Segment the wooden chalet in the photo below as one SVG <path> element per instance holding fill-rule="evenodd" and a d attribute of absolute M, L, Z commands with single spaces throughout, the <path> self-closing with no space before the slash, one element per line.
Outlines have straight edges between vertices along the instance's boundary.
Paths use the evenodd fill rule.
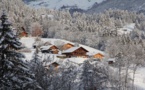
<path fill-rule="evenodd" d="M 104 55 L 100 53 L 97 53 L 93 55 L 93 58 L 102 59 L 103 59 Z"/>
<path fill-rule="evenodd" d="M 44 46 L 40 47 L 42 53 L 49 53 L 54 54 L 58 54 L 59 50 L 55 45 L 50 45 L 48 46 Z"/>
<path fill-rule="evenodd" d="M 86 58 L 87 57 L 86 53 L 89 51 L 82 47 L 73 47 L 71 48 L 70 48 L 62 52 L 62 54 L 66 55 L 67 58 L 76 57 L 82 57 Z"/>
<path fill-rule="evenodd" d="M 74 45 L 70 43 L 67 43 L 62 46 L 62 50 L 66 50 L 71 48 L 75 46 Z"/>

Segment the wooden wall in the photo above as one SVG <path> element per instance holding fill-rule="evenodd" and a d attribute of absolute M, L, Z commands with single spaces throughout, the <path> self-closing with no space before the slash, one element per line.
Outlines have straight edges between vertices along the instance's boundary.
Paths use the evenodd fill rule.
<path fill-rule="evenodd" d="M 97 54 L 96 54 L 92 57 L 94 58 L 103 59 L 104 55 L 103 55 L 99 53 Z"/>

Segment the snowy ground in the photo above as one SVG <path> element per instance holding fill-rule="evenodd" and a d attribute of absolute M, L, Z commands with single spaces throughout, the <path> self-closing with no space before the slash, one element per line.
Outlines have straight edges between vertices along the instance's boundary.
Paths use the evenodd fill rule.
<path fill-rule="evenodd" d="M 135 75 L 135 82 L 136 90 L 145 90 L 145 66 L 144 68 L 142 67 L 143 68 L 138 68 Z"/>

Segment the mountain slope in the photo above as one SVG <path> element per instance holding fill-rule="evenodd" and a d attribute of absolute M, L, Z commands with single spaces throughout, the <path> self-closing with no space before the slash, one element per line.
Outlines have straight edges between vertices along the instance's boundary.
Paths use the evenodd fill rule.
<path fill-rule="evenodd" d="M 95 13 L 93 12 L 98 13 L 99 13 L 110 8 L 113 9 L 118 9 L 125 10 L 134 11 L 141 12 L 145 10 L 145 0 L 105 0 L 107 1 L 102 2 L 104 3 L 96 4 L 86 12 L 89 13 Z"/>
<path fill-rule="evenodd" d="M 86 10 L 90 8 L 96 3 L 100 3 L 105 0 L 82 0 L 84 1 L 80 0 L 22 0 L 31 6 L 33 6 L 37 8 L 42 7 L 46 7 L 52 9 L 59 9 L 64 6 L 74 7 L 77 8 L 81 9 Z"/>
<path fill-rule="evenodd" d="M 112 9 L 116 9 L 127 10 L 132 11 L 141 12 L 145 13 L 145 0 L 82 0 L 84 1 L 80 0 L 22 0 L 29 5 L 37 8 L 44 7 L 51 9 L 70 9 L 74 11 L 76 11 L 85 10 L 87 14 L 88 12 L 89 14 L 94 13 L 98 13 L 103 12 L 103 11 L 111 8 Z"/>

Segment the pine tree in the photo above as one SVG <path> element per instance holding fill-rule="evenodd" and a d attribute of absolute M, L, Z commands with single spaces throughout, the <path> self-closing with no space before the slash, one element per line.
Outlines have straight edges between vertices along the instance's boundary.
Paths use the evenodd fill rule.
<path fill-rule="evenodd" d="M 5 10 L 0 18 L 1 19 L 0 30 L 0 90 L 14 90 L 22 90 L 35 89 L 39 87 L 35 82 L 34 77 L 35 76 L 30 73 L 28 65 L 23 61 L 24 59 L 24 55 L 16 51 L 23 48 L 21 42 L 20 44 L 19 40 L 14 33 L 11 26 L 13 25 L 8 21 L 8 18 L 5 12 Z"/>
<path fill-rule="evenodd" d="M 44 63 L 45 63 L 43 59 L 42 61 L 42 57 L 40 57 L 38 48 L 37 46 L 32 59 L 30 63 L 31 68 L 30 66 L 32 72 L 35 74 L 35 78 L 36 80 L 43 89 L 44 90 L 48 90 L 48 88 L 50 85 L 49 76 L 50 74 L 46 68 L 45 69 Z"/>

